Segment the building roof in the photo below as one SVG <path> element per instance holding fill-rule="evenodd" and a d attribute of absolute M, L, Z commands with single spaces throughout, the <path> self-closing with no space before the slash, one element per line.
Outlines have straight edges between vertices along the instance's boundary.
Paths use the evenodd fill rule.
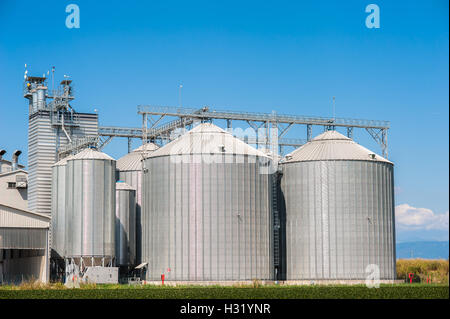
<path fill-rule="evenodd" d="M 250 155 L 263 157 L 267 157 L 264 153 L 256 149 L 242 141 L 236 138 L 231 134 L 211 123 L 204 123 L 197 126 L 166 145 L 155 151 L 148 156 L 149 158 L 162 156 L 179 155 L 204 154 L 227 154 Z"/>
<path fill-rule="evenodd" d="M 68 159 L 69 162 L 69 160 L 88 159 L 106 160 L 110 160 L 114 161 L 114 159 L 108 155 L 95 149 L 91 148 L 87 148 Z"/>
<path fill-rule="evenodd" d="M 48 228 L 50 221 L 50 216 L 40 214 L 23 209 L 14 207 L 4 204 L 0 203 L 0 228 Z"/>
<path fill-rule="evenodd" d="M 55 163 L 53 166 L 62 166 L 66 165 L 68 160 L 70 160 L 73 156 L 74 155 L 69 155 L 71 156 L 68 156 Z"/>
<path fill-rule="evenodd" d="M 6 164 L 12 166 L 12 161 L 6 160 L 2 158 L 1 160 L 0 158 L 0 164 Z M 25 168 L 25 166 L 21 164 L 18 164 L 18 167 L 21 168 Z"/>
<path fill-rule="evenodd" d="M 118 181 L 116 184 L 116 190 L 137 190 L 128 184 L 122 181 Z"/>
<path fill-rule="evenodd" d="M 158 149 L 159 147 L 159 146 L 153 143 L 148 143 L 143 145 L 142 145 L 134 150 L 132 151 L 135 152 L 143 152 L 141 151 L 148 152 L 152 152 Z"/>
<path fill-rule="evenodd" d="M 142 145 L 131 152 L 127 154 L 118 160 L 117 159 L 116 168 L 121 171 L 134 171 L 142 169 L 142 159 L 147 156 L 151 153 L 159 148 L 156 144 L 152 143 L 146 143 L 148 144 Z"/>
<path fill-rule="evenodd" d="M 358 144 L 349 138 L 336 131 L 326 131 L 286 156 L 282 162 L 285 163 L 309 161 L 330 160 L 353 160 L 374 161 L 391 163 L 390 161 L 376 154 L 372 151 Z"/>
<path fill-rule="evenodd" d="M 4 172 L 0 173 L 0 177 L 1 177 L 5 176 L 19 173 L 28 175 L 28 172 L 22 169 L 19 169 L 17 170 Z"/>

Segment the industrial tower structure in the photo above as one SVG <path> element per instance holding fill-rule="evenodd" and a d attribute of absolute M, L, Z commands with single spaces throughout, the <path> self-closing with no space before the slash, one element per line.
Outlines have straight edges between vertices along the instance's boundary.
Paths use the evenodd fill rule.
<path fill-rule="evenodd" d="M 28 209 L 34 212 L 49 215 L 51 214 L 51 167 L 58 159 L 58 153 L 60 148 L 81 138 L 97 136 L 98 132 L 98 114 L 77 113 L 70 104 L 74 97 L 71 82 L 66 76 L 57 89 L 48 90 L 47 77 L 26 76 L 26 71 L 23 91 L 24 97 L 29 100 L 28 152 L 29 187 L 28 192 Z M 52 99 L 48 104 L 47 99 Z"/>
<path fill-rule="evenodd" d="M 226 120 L 227 130 L 231 130 L 235 121 L 254 129 L 255 136 L 235 136 L 250 144 L 255 144 L 257 148 L 262 147 L 269 151 L 274 157 L 278 154 L 283 155 L 287 146 L 296 148 L 311 140 L 313 126 L 321 126 L 326 130 L 332 130 L 337 127 L 346 128 L 348 137 L 353 138 L 353 128 L 364 129 L 379 145 L 383 156 L 388 159 L 388 148 L 387 135 L 390 125 L 388 121 L 367 120 L 359 119 L 317 117 L 271 113 L 259 113 L 213 110 L 209 107 L 191 108 L 141 105 L 137 107 L 138 114 L 142 116 L 142 128 L 132 127 L 98 126 L 98 114 L 76 113 L 69 103 L 74 99 L 71 81 L 65 77 L 58 89 L 48 90 L 46 77 L 29 77 L 25 74 L 24 95 L 29 101 L 29 209 L 35 212 L 49 214 L 51 210 L 51 166 L 60 159 L 76 153 L 89 146 L 94 146 L 100 150 L 104 147 L 115 137 L 128 138 L 128 151 L 131 152 L 131 139 L 141 139 L 143 144 L 150 142 L 157 142 L 160 146 L 176 138 L 178 129 L 190 129 L 195 122 L 212 122 L 216 120 Z M 286 134 L 294 125 L 306 127 L 306 139 L 286 138 Z M 162 119 L 169 117 L 176 119 L 163 123 Z M 46 99 L 53 100 L 47 104 Z"/>

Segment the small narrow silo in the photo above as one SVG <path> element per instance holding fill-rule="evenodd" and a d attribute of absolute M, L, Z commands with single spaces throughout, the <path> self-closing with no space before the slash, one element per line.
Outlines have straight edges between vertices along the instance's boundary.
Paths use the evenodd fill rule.
<path fill-rule="evenodd" d="M 377 265 L 380 271 L 380 279 L 389 280 L 395 279 L 395 241 L 394 218 L 393 163 L 363 147 L 336 131 L 327 131 L 293 152 L 283 160 L 281 186 L 282 194 L 285 205 L 285 241 L 286 280 L 364 280 L 374 268 L 366 268 L 370 265 Z"/>
<path fill-rule="evenodd" d="M 66 257 L 72 258 L 77 262 L 81 257 L 85 266 L 93 265 L 102 266 L 112 265 L 115 253 L 115 160 L 109 156 L 92 148 L 88 148 L 73 156 L 67 161 L 66 172 L 66 252 Z"/>
<path fill-rule="evenodd" d="M 52 199 L 51 222 L 51 243 L 52 255 L 56 258 L 63 258 L 65 253 L 65 222 L 66 214 L 65 207 L 66 203 L 65 199 L 66 179 L 66 172 L 67 160 L 71 158 L 71 156 L 62 159 L 53 165 L 52 170 Z"/>
<path fill-rule="evenodd" d="M 273 279 L 273 261 L 271 193 L 271 176 L 267 170 L 270 160 L 266 155 L 234 137 L 229 133 L 212 124 L 206 123 L 199 125 L 170 143 L 152 153 L 144 161 L 142 231 L 142 262 L 148 263 L 147 280 L 160 280 L 163 273 L 166 280 L 187 281 L 263 280 Z"/>
<path fill-rule="evenodd" d="M 136 192 L 134 188 L 122 181 L 116 182 L 116 228 L 115 232 L 116 258 L 116 265 L 121 266 L 132 266 L 136 264 L 136 200 L 135 202 Z"/>
<path fill-rule="evenodd" d="M 135 189 L 136 197 L 136 261 L 139 265 L 141 261 L 141 235 L 142 237 L 141 218 L 142 192 L 142 160 L 158 148 L 156 144 L 152 143 L 148 143 L 139 147 L 117 160 L 116 167 L 117 171 L 116 180 L 123 181 Z"/>

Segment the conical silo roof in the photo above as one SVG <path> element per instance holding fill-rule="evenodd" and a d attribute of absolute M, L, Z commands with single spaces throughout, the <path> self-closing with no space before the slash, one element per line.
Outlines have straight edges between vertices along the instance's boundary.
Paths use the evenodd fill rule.
<path fill-rule="evenodd" d="M 116 184 L 116 190 L 137 190 L 128 184 L 122 181 L 118 181 Z"/>
<path fill-rule="evenodd" d="M 69 159 L 67 160 L 87 159 L 107 160 L 111 160 L 115 161 L 113 158 L 108 155 L 93 148 L 86 148 L 80 152 L 75 155 L 74 155 Z"/>
<path fill-rule="evenodd" d="M 66 165 L 68 160 L 70 160 L 73 156 L 74 155 L 69 155 L 71 156 L 68 156 L 60 160 L 54 164 L 52 165 L 55 166 L 62 166 Z"/>
<path fill-rule="evenodd" d="M 267 155 L 244 142 L 236 138 L 230 133 L 215 125 L 210 123 L 202 123 L 197 126 L 149 155 L 148 157 L 154 157 L 176 155 L 209 154 L 223 154 L 244 155 L 248 155 L 264 157 L 268 157 Z"/>
<path fill-rule="evenodd" d="M 390 161 L 376 154 L 372 151 L 358 144 L 351 139 L 336 131 L 326 131 L 313 139 L 309 142 L 284 157 L 283 163 L 310 161 L 333 160 L 354 160 L 375 161 L 392 163 Z"/>
<path fill-rule="evenodd" d="M 157 144 L 151 143 L 146 143 L 148 144 L 142 145 L 119 159 L 116 164 L 116 168 L 121 171 L 134 171 L 142 169 L 142 159 L 150 154 L 159 148 Z"/>

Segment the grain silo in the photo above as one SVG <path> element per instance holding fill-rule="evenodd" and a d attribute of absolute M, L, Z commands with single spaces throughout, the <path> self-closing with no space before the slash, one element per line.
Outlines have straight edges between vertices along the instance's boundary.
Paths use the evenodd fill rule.
<path fill-rule="evenodd" d="M 51 223 L 51 240 L 52 256 L 59 259 L 64 257 L 65 251 L 65 236 L 66 232 L 65 227 L 65 219 L 66 215 L 65 211 L 66 207 L 65 195 L 66 189 L 66 172 L 67 160 L 71 158 L 71 156 L 62 159 L 53 165 L 52 170 L 52 200 Z"/>
<path fill-rule="evenodd" d="M 144 162 L 142 230 L 142 262 L 148 263 L 147 280 L 160 280 L 163 273 L 166 280 L 181 281 L 219 281 L 232 280 L 273 279 L 272 213 L 270 192 L 271 188 L 271 177 L 266 170 L 271 161 L 266 155 L 234 137 L 229 133 L 212 124 L 206 123 L 198 126 L 151 154 Z"/>
<path fill-rule="evenodd" d="M 94 149 L 90 148 L 84 150 L 70 158 L 67 162 L 66 171 L 66 234 L 65 241 L 66 251 L 65 256 L 72 259 L 77 263 L 81 257 L 84 265 L 108 266 L 113 264 L 115 252 L 115 160 L 105 154 Z"/>
<path fill-rule="evenodd" d="M 136 190 L 136 261 L 139 265 L 141 261 L 141 238 L 142 234 L 141 225 L 141 216 L 142 194 L 142 161 L 145 156 L 147 156 L 159 147 L 153 143 L 147 143 L 139 147 L 117 160 L 116 166 L 117 172 L 116 179 L 125 182 Z"/>
<path fill-rule="evenodd" d="M 395 243 L 393 177 L 393 163 L 377 155 L 336 131 L 327 131 L 315 138 L 286 157 L 282 164 L 283 175 L 281 181 L 282 200 L 285 204 L 285 241 L 286 280 L 363 280 L 369 275 L 365 268 L 371 265 L 379 266 L 381 280 L 395 280 Z"/>
<path fill-rule="evenodd" d="M 136 192 L 134 188 L 122 181 L 116 182 L 116 228 L 115 232 L 116 258 L 116 265 L 121 266 L 132 266 L 136 264 L 136 200 L 135 202 Z"/>

